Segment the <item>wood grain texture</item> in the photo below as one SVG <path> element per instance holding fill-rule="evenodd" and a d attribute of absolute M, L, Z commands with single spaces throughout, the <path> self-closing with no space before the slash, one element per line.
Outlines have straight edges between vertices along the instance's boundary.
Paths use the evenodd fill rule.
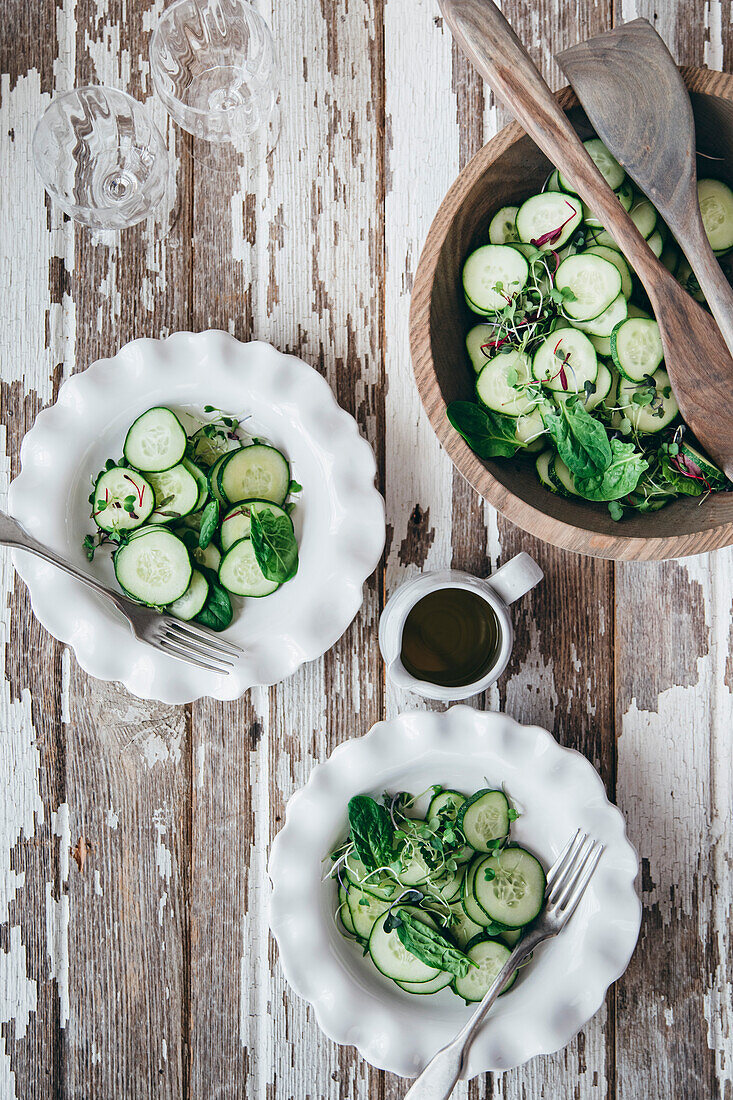
<path fill-rule="evenodd" d="M 546 724 L 595 763 L 627 816 L 644 861 L 645 922 L 638 954 L 600 1012 L 564 1051 L 458 1089 L 457 1098 L 607 1100 L 733 1097 L 730 1007 L 731 821 L 732 794 L 730 620 L 733 603 L 733 559 L 728 551 L 675 564 L 616 564 L 569 554 L 520 533 L 455 473 L 421 408 L 410 368 L 407 318 L 417 259 L 435 210 L 461 168 L 507 117 L 456 52 L 432 0 L 325 0 L 262 6 L 281 48 L 286 128 L 269 164 L 242 178 L 203 170 L 154 102 L 155 115 L 173 149 L 176 178 L 168 236 L 140 228 L 119 237 L 92 237 L 55 214 L 26 157 L 34 122 L 54 91 L 88 80 L 108 81 L 148 100 L 147 38 L 163 3 L 80 0 L 34 6 L 7 0 L 13 35 L 3 39 L 0 140 L 6 200 L 0 208 L 0 283 L 6 293 L 0 335 L 2 489 L 17 468 L 20 439 L 65 377 L 134 336 L 214 325 L 294 351 L 319 366 L 376 449 L 390 526 L 386 564 L 369 583 L 362 613 L 333 652 L 274 689 L 256 689 L 237 705 L 204 701 L 183 709 L 140 703 L 115 686 L 89 680 L 39 626 L 7 559 L 0 558 L 5 679 L 0 697 L 0 773 L 12 795 L 0 809 L 0 1098 L 216 1097 L 278 1100 L 399 1100 L 405 1085 L 322 1037 L 311 1012 L 285 986 L 267 928 L 266 850 L 290 795 L 336 743 L 364 732 L 374 720 L 423 703 L 385 684 L 374 631 L 384 595 L 419 569 L 449 565 L 485 572 L 524 548 L 537 556 L 547 579 L 516 611 L 516 649 L 500 684 L 473 702 Z M 611 26 L 611 3 L 504 0 L 504 10 L 555 88 L 561 80 L 552 53 Z M 733 55 L 728 2 L 676 0 L 659 11 L 655 25 L 685 63 L 724 67 Z M 623 0 L 615 19 L 655 15 L 651 5 Z M 81 870 L 74 857 L 81 837 L 88 850 Z"/>

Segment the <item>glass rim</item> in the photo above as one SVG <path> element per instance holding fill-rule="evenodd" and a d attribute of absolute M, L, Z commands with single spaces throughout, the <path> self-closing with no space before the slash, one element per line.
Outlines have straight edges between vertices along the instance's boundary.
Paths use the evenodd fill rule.
<path fill-rule="evenodd" d="M 174 94 L 172 95 L 164 90 L 159 79 L 160 66 L 153 56 L 153 50 L 166 22 L 170 22 L 168 17 L 171 13 L 185 5 L 197 6 L 196 0 L 175 0 L 165 8 L 156 24 L 151 37 L 148 52 L 148 56 L 153 86 L 159 97 L 165 103 L 179 104 L 185 108 L 186 112 L 196 116 L 207 117 L 212 116 L 212 110 L 187 104 Z M 237 0 L 241 6 L 250 10 L 260 21 L 265 30 L 274 53 L 274 37 L 269 24 L 262 14 L 255 8 L 251 0 Z M 225 108 L 216 112 L 218 116 L 232 115 L 241 108 L 241 104 L 230 108 Z M 275 59 L 275 69 L 277 72 L 277 63 Z"/>

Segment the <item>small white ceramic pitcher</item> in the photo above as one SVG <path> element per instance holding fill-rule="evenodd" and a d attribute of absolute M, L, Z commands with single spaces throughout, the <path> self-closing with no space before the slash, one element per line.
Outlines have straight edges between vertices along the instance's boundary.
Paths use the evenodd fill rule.
<path fill-rule="evenodd" d="M 467 698 L 484 690 L 497 680 L 507 665 L 514 641 L 513 625 L 508 607 L 535 586 L 543 579 L 544 574 L 532 557 L 525 552 L 521 552 L 485 580 L 468 573 L 451 570 L 423 574 L 399 587 L 387 602 L 380 619 L 379 630 L 379 644 L 389 678 L 400 687 L 428 698 L 449 702 Z M 400 658 L 404 623 L 413 606 L 430 592 L 448 588 L 462 588 L 478 594 L 487 601 L 495 613 L 500 634 L 495 661 L 482 678 L 471 683 L 458 686 L 445 686 L 418 679 L 406 670 Z"/>

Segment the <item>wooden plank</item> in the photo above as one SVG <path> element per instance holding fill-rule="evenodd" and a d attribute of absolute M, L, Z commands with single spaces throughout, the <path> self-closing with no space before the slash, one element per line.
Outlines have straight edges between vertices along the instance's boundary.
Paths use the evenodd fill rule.
<path fill-rule="evenodd" d="M 38 896 L 23 900 L 22 923 L 35 930 L 42 946 L 37 1015 L 27 1033 L 18 1080 L 21 1095 L 54 1095 L 113 1095 L 122 1080 L 130 1094 L 180 1095 L 184 1072 L 181 1033 L 186 1020 L 186 916 L 181 868 L 186 868 L 188 842 L 183 809 L 188 772 L 180 751 L 185 731 L 185 712 L 132 700 L 117 685 L 103 685 L 82 675 L 69 652 L 51 644 L 33 621 L 26 640 L 16 626 L 14 667 L 9 667 L 11 684 L 28 686 L 27 652 L 35 654 L 31 667 L 50 678 L 43 700 L 45 735 L 36 724 L 45 768 L 52 768 L 53 786 L 44 791 L 47 836 L 35 859 L 25 856 L 39 882 Z M 16 336 L 20 345 L 10 364 L 27 365 L 28 411 L 33 408 L 34 388 L 44 402 L 54 397 L 61 379 L 134 336 L 157 334 L 164 323 L 182 325 L 186 298 L 179 294 L 180 321 L 161 285 L 183 286 L 184 254 L 158 242 L 144 229 L 98 239 L 49 210 L 49 228 L 36 252 L 27 236 L 13 274 L 24 270 L 37 283 Z M 54 90 L 90 80 L 120 84 L 144 99 L 145 12 L 139 7 L 123 21 L 121 6 L 101 18 L 94 4 L 50 10 L 47 27 L 59 26 Z M 31 128 L 43 104 L 37 99 L 14 116 L 21 129 L 18 212 L 43 230 L 41 189 L 27 157 Z M 52 1054 L 31 1048 L 35 1029 L 52 1043 Z M 70 853 L 81 837 L 89 852 L 78 868 Z M 40 354 L 29 355 L 34 329 L 40 329 Z"/>
<path fill-rule="evenodd" d="M 253 336 L 300 355 L 326 374 L 341 404 L 354 414 L 379 455 L 383 437 L 380 280 L 381 250 L 381 101 L 379 7 L 367 2 L 304 7 L 293 2 L 261 11 L 272 23 L 284 74 L 303 74 L 303 80 L 283 79 L 284 128 L 266 170 L 246 174 L 241 181 L 204 175 L 197 166 L 196 188 L 206 192 L 206 202 L 197 204 L 194 226 L 193 327 L 216 324 L 245 339 Z M 194 752 L 202 752 L 202 783 L 194 789 L 191 902 L 192 984 L 192 1094 L 257 1096 L 282 1095 L 344 1096 L 365 1085 L 370 1073 L 352 1049 L 338 1049 L 321 1034 L 311 1012 L 286 987 L 268 936 L 266 913 L 266 863 L 268 839 L 281 823 L 285 801 L 338 740 L 366 730 L 379 716 L 381 705 L 381 664 L 375 639 L 381 585 L 373 578 L 358 620 L 332 652 L 269 693 L 262 691 L 226 707 L 203 700 L 192 711 Z M 362 63 L 366 55 L 374 61 L 375 73 Z M 229 842 L 212 844 L 212 832 Z"/>
<path fill-rule="evenodd" d="M 730 920 L 732 703 L 730 679 L 726 680 L 725 661 L 729 649 L 728 626 L 733 590 L 733 557 L 729 550 L 676 563 L 618 566 L 616 588 L 618 799 L 627 816 L 631 838 L 639 848 L 643 868 L 641 885 L 645 914 L 639 946 L 619 991 L 618 1036 L 618 1100 L 638 1096 L 640 1088 L 653 1098 L 677 1094 L 696 1099 L 732 1095 Z M 653 5 L 645 0 L 628 0 L 616 5 L 616 19 L 649 18 L 681 63 L 729 67 L 733 44 L 729 4 L 684 0 L 675 5 Z"/>
<path fill-rule="evenodd" d="M 56 845 L 49 808 L 63 802 L 65 785 L 61 760 L 63 748 L 61 701 L 58 685 L 63 663 L 62 650 L 35 621 L 24 585 L 16 578 L 8 553 L 0 554 L 1 610 L 4 678 L 0 692 L 0 780 L 3 792 L 0 827 L 0 1094 L 9 1100 L 34 1094 L 56 1096 L 61 1082 L 61 1047 L 58 1041 L 63 985 L 50 979 L 46 916 L 48 901 L 58 891 Z M 27 156 L 36 119 L 48 103 L 55 77 L 56 42 L 44 29 L 53 25 L 55 5 L 48 3 L 19 7 L 13 21 L 13 33 L 4 35 L 0 47 L 2 77 L 0 87 L 0 155 L 6 197 L 0 211 L 0 279 L 4 304 L 0 342 L 0 457 L 0 496 L 4 505 L 8 482 L 19 471 L 19 444 L 41 407 L 53 401 L 69 334 L 64 322 L 65 290 L 61 273 L 71 237 L 58 216 L 46 212 L 42 189 Z"/>

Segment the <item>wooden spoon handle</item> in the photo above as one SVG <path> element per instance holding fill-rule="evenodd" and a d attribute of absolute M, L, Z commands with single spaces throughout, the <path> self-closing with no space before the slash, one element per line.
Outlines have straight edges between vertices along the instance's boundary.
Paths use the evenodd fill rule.
<path fill-rule="evenodd" d="M 645 284 L 655 284 L 672 277 L 656 258 L 587 153 L 570 122 L 507 21 L 491 0 L 439 0 L 441 11 L 456 41 L 477 70 L 504 101 L 527 132 L 552 162 L 571 180 L 580 196 L 612 235 Z"/>

